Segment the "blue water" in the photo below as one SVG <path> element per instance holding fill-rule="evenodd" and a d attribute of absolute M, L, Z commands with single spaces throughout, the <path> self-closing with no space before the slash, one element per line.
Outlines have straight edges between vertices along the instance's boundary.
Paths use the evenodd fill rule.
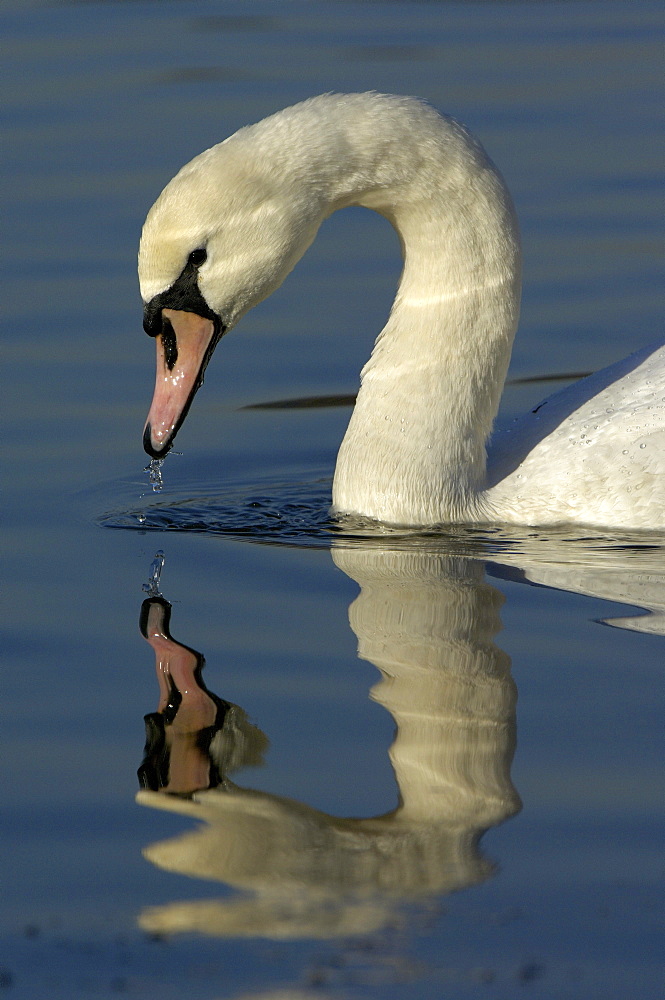
<path fill-rule="evenodd" d="M 655 997 L 663 986 L 663 731 L 665 564 L 661 537 L 517 531 L 382 532 L 331 523 L 327 511 L 331 474 L 350 407 L 254 409 L 258 402 L 355 393 L 359 370 L 388 311 L 399 271 L 398 241 L 384 219 L 357 209 L 335 215 L 285 285 L 222 342 L 155 493 L 144 470 L 141 435 L 153 382 L 153 346 L 143 334 L 135 271 L 138 237 L 145 212 L 183 162 L 241 126 L 316 92 L 367 89 L 420 94 L 476 131 L 509 182 L 522 224 L 525 262 L 523 313 L 510 374 L 513 379 L 594 370 L 661 336 L 662 12 L 657 3 L 387 3 L 305 2 L 5 3 L 1 9 L 5 266 L 2 301 L 5 420 L 2 507 L 6 615 L 0 711 L 3 791 L 0 986 L 12 998 L 304 998 Z M 193 671 L 195 704 L 177 707 L 202 721 L 166 747 L 154 719 L 152 751 L 144 753 L 144 720 L 160 706 L 155 654 L 139 631 L 139 616 L 167 614 L 171 617 L 159 654 L 176 669 Z M 539 381 L 508 387 L 499 419 L 507 420 L 553 389 Z M 151 790 L 145 774 L 167 773 L 173 783 L 200 776 L 195 799 Z M 144 588 L 157 550 L 166 556 L 152 606 Z"/>

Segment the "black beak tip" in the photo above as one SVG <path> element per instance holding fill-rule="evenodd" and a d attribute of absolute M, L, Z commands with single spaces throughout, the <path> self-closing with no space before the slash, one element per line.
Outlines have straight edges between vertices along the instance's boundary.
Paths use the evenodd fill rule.
<path fill-rule="evenodd" d="M 146 424 L 143 436 L 143 446 L 146 453 L 153 459 L 160 459 L 165 457 L 171 447 L 171 443 L 170 441 L 161 449 L 155 449 L 152 444 L 151 437 L 151 424 Z"/>

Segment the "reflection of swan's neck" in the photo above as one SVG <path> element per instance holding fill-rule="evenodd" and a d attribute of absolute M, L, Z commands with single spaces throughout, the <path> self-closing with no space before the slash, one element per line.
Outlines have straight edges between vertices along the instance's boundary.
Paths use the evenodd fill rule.
<path fill-rule="evenodd" d="M 501 594 L 485 582 L 482 563 L 430 553 L 337 548 L 332 551 L 336 564 L 361 585 L 361 592 L 349 611 L 351 625 L 358 638 L 358 654 L 378 666 L 383 678 L 371 693 L 394 717 L 398 729 L 390 753 L 400 793 L 399 819 L 403 822 L 442 823 L 473 833 L 503 820 L 520 806 L 509 775 L 514 748 L 516 690 L 510 674 L 510 660 L 492 641 L 500 626 Z"/>
<path fill-rule="evenodd" d="M 398 231 L 403 247 L 404 269 L 397 297 L 388 321 L 363 372 L 360 394 L 337 461 L 332 503 L 337 511 L 359 511 L 386 521 L 416 524 L 482 517 L 477 498 L 485 483 L 485 446 L 498 406 L 518 316 L 520 271 L 517 229 L 511 202 L 501 178 L 478 145 L 455 123 L 423 107 L 418 115 L 396 116 L 387 138 L 362 145 L 359 128 L 348 171 L 332 208 L 358 203 L 384 214 Z"/>

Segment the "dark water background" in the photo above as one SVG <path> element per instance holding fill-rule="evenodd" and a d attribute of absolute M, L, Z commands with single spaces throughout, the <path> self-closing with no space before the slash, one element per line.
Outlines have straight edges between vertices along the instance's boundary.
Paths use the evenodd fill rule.
<path fill-rule="evenodd" d="M 507 178 L 521 219 L 525 256 L 524 307 L 511 370 L 513 378 L 596 369 L 661 336 L 662 143 L 662 9 L 656 2 L 479 3 L 213 2 L 22 3 L 6 0 L 0 9 L 2 93 L 4 467 L 2 498 L 5 584 L 4 665 L 0 690 L 3 870 L 0 915 L 0 990 L 15 998 L 213 998 L 656 997 L 663 986 L 663 617 L 665 590 L 662 540 L 458 533 L 427 539 L 374 538 L 345 547 L 318 530 L 348 409 L 242 410 L 264 400 L 354 392 L 358 372 L 387 313 L 399 271 L 398 241 L 383 219 L 357 209 L 335 215 L 284 287 L 225 339 L 165 470 L 165 490 L 151 494 L 139 440 L 153 382 L 153 346 L 142 333 L 135 264 L 140 225 L 157 192 L 186 160 L 248 122 L 317 92 L 368 89 L 420 94 L 476 131 Z M 173 605 L 172 635 L 205 654 L 208 688 L 243 710 L 270 742 L 262 766 L 236 768 L 207 861 L 189 875 L 180 847 L 166 861 L 145 848 L 215 824 L 135 804 L 145 715 L 158 705 L 152 654 L 137 630 L 143 590 L 156 549 L 166 552 L 161 590 Z M 393 851 L 395 824 L 362 825 L 424 795 L 427 754 L 440 744 L 442 756 L 427 781 L 449 781 L 466 805 L 426 831 L 414 820 L 402 851 Z M 110 530 L 108 523 L 138 526 L 137 512 L 191 498 L 223 533 Z M 401 663 L 408 646 L 420 708 L 399 703 L 399 682 L 379 684 L 378 663 Z M 397 786 L 388 754 L 398 722 L 425 764 Z M 544 382 L 507 390 L 502 420 L 549 392 Z M 492 679 L 481 707 L 479 682 L 446 709 L 448 693 L 466 684 L 468 651 L 480 675 Z M 480 750 L 486 729 L 504 735 L 486 760 Z M 233 852 L 252 847 L 255 869 L 233 863 Z M 381 608 L 401 598 L 404 607 L 377 627 Z M 367 851 L 372 870 L 345 883 Z M 421 879 L 418 892 L 406 869 L 417 854 Z M 381 881 L 393 858 L 393 892 Z"/>

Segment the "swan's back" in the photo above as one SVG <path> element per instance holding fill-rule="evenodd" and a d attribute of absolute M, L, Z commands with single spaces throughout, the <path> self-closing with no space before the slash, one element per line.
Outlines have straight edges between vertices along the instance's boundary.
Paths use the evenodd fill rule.
<path fill-rule="evenodd" d="M 495 436 L 488 457 L 489 500 L 503 520 L 536 524 L 575 522 L 634 529 L 665 529 L 665 345 L 652 345 L 554 395 Z"/>

